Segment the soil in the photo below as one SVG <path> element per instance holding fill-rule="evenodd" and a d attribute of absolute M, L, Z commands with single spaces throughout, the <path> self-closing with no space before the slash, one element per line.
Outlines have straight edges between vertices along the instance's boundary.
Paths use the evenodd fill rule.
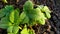
<path fill-rule="evenodd" d="M 45 25 L 44 26 L 40 25 L 36 25 L 32 27 L 35 31 L 36 34 L 60 34 L 60 11 L 59 13 L 60 9 L 59 11 L 60 7 L 60 0 L 30 0 L 36 5 L 41 5 L 39 4 L 46 5 L 50 8 L 51 12 L 52 10 L 51 17 L 49 20 L 47 20 Z M 15 8 L 20 8 L 22 12 L 22 10 L 23 6 L 26 1 L 27 0 L 6 0 L 9 2 L 7 3 L 2 2 L 2 0 L 0 0 L 0 9 L 4 7 L 6 5 L 14 5 Z M 0 27 L 0 34 L 7 34 L 7 31 L 5 29 L 1 29 Z"/>

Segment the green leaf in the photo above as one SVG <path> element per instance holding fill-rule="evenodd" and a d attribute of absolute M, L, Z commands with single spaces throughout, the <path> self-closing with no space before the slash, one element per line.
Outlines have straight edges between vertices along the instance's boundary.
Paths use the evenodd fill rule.
<path fill-rule="evenodd" d="M 14 26 L 9 26 L 9 28 L 7 30 L 8 33 L 12 33 L 13 27 Z"/>
<path fill-rule="evenodd" d="M 12 33 L 7 33 L 10 34 L 14 34 Z"/>
<path fill-rule="evenodd" d="M 37 22 L 43 25 L 45 24 L 45 20 L 46 18 L 43 12 L 40 12 L 42 11 L 38 8 L 37 7 L 35 11 L 37 12 L 36 21 L 39 21 Z M 39 11 L 39 12 L 38 13 L 38 11 Z"/>
<path fill-rule="evenodd" d="M 18 9 L 15 10 L 14 19 L 14 24 L 15 22 L 17 26 L 20 22 L 19 19 L 20 18 L 19 13 L 20 10 Z"/>
<path fill-rule="evenodd" d="M 13 25 L 8 21 L 7 17 L 5 17 L 1 19 L 0 24 L 0 28 L 6 29 L 11 25 Z"/>
<path fill-rule="evenodd" d="M 34 5 L 33 5 L 32 1 L 28 0 L 28 2 L 27 0 L 23 7 L 23 10 L 26 11 L 32 10 Z"/>
<path fill-rule="evenodd" d="M 21 32 L 21 34 L 29 34 L 27 30 L 28 29 L 23 29 Z"/>
<path fill-rule="evenodd" d="M 10 20 L 13 24 L 14 22 L 14 11 L 11 12 L 9 18 L 10 16 Z"/>
<path fill-rule="evenodd" d="M 26 20 L 26 15 L 23 11 L 20 15 L 19 21 L 20 19 L 20 24 L 23 24 L 21 23 L 25 18 Z"/>
<path fill-rule="evenodd" d="M 18 30 L 19 32 L 19 27 L 17 26 L 12 26 L 14 25 L 10 26 L 9 27 L 7 30 L 8 34 L 17 34 Z"/>
<path fill-rule="evenodd" d="M 9 26 L 9 24 L 0 23 L 0 28 L 7 29 Z"/>
<path fill-rule="evenodd" d="M 45 19 L 42 18 L 38 21 L 41 25 L 45 25 Z"/>
<path fill-rule="evenodd" d="M 47 6 L 43 6 L 42 8 L 42 6 L 38 6 L 38 8 L 39 8 L 43 11 L 41 12 L 46 12 L 44 13 L 47 18 L 51 18 L 50 12 L 51 14 L 51 12 Z"/>
<path fill-rule="evenodd" d="M 0 18 L 4 16 L 6 13 L 5 11 L 4 13 L 5 9 L 1 9 L 0 12 Z"/>
<path fill-rule="evenodd" d="M 12 33 L 17 34 L 17 33 L 19 30 L 19 26 L 14 26 L 12 32 Z"/>
<path fill-rule="evenodd" d="M 44 6 L 42 10 L 44 12 L 46 12 L 51 13 L 51 12 L 47 6 Z"/>
<path fill-rule="evenodd" d="M 17 24 L 19 21 L 19 9 L 14 9 L 16 10 L 13 10 L 10 14 L 9 18 L 11 22 Z"/>
<path fill-rule="evenodd" d="M 41 10 L 45 7 L 42 5 L 38 5 L 37 8 L 39 8 Z"/>
<path fill-rule="evenodd" d="M 22 21 L 26 16 L 26 15 L 23 11 L 20 15 L 20 21 Z"/>
<path fill-rule="evenodd" d="M 29 19 L 23 11 L 20 16 L 20 17 L 19 21 L 20 19 L 20 24 L 23 24 L 30 22 L 29 21 Z M 22 22 L 23 23 L 21 23 L 21 22 Z"/>
<path fill-rule="evenodd" d="M 5 8 L 1 9 L 0 12 L 1 23 L 0 24 L 1 24 L 0 27 L 1 28 L 8 28 L 11 24 L 12 26 L 11 22 L 10 22 L 8 17 L 11 10 L 12 11 L 13 10 L 13 6 L 9 5 L 6 5 Z M 4 16 L 6 17 L 3 17 Z M 4 18 L 1 18 L 2 17 Z"/>
<path fill-rule="evenodd" d="M 23 34 L 34 34 L 36 33 L 32 30 L 28 29 L 27 28 L 26 24 L 23 29 L 20 33 Z"/>
<path fill-rule="evenodd" d="M 14 9 L 13 5 L 6 5 L 5 8 L 8 12 L 14 10 Z"/>
<path fill-rule="evenodd" d="M 38 7 L 36 9 L 33 8 L 34 5 L 33 4 L 32 2 L 28 1 L 24 4 L 24 7 L 23 7 L 24 12 L 29 19 L 30 22 L 29 24 L 32 24 L 33 25 L 33 24 L 37 24 L 33 22 L 37 22 L 43 25 L 45 24 L 45 21 L 48 18 L 52 17 L 50 16 L 51 11 L 49 9 L 47 6 L 40 5 L 40 6 L 38 5 Z M 32 21 L 30 21 L 31 19 Z M 47 14 L 49 14 L 47 15 Z M 29 8 L 29 9 L 28 9 Z M 49 15 L 49 16 L 48 16 Z"/>
<path fill-rule="evenodd" d="M 29 33 L 30 34 L 34 34 L 36 33 L 32 30 L 28 29 Z"/>
<path fill-rule="evenodd" d="M 37 19 L 41 18 L 46 19 L 46 18 L 43 12 L 40 12 L 42 11 L 38 8 L 35 9 L 36 13 L 36 18 L 39 18 Z"/>
<path fill-rule="evenodd" d="M 26 15 L 22 22 L 22 24 L 29 23 L 29 19 Z"/>
<path fill-rule="evenodd" d="M 29 33 L 26 26 L 25 26 L 21 32 L 19 33 L 24 34 L 29 34 Z"/>
<path fill-rule="evenodd" d="M 37 24 L 33 22 L 36 21 L 34 22 L 38 21 L 40 24 L 44 25 L 42 24 L 45 24 L 45 20 L 46 18 L 44 14 L 42 13 L 44 12 L 40 12 L 42 11 L 38 8 L 31 10 L 27 12 L 26 11 L 26 15 L 27 15 L 29 19 L 34 20 L 30 22 L 29 25 L 31 22 L 32 26 L 33 24 Z"/>
<path fill-rule="evenodd" d="M 28 26 L 35 26 L 33 25 L 37 24 L 37 22 L 33 20 L 29 20 Z"/>
<path fill-rule="evenodd" d="M 6 15 L 6 14 L 14 9 L 12 5 L 6 5 L 5 8 L 1 9 L 0 12 L 0 18 Z"/>
<path fill-rule="evenodd" d="M 50 13 L 46 12 L 44 13 L 46 13 L 46 17 L 48 18 L 52 18 L 51 17 Z"/>

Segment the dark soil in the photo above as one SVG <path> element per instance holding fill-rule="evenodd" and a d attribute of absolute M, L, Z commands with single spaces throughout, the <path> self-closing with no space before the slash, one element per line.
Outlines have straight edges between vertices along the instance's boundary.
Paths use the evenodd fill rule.
<path fill-rule="evenodd" d="M 36 34 L 60 34 L 60 11 L 59 13 L 60 9 L 60 0 L 30 0 L 34 3 L 35 3 L 36 6 L 37 4 L 41 5 L 39 4 L 46 5 L 50 8 L 51 12 L 52 10 L 51 16 L 51 20 L 50 18 L 47 22 L 46 20 L 46 24 L 44 26 L 38 25 L 33 26 L 34 31 L 35 29 Z M 20 8 L 22 12 L 22 10 L 23 6 L 26 1 L 27 0 L 7 0 L 8 2 L 9 3 L 4 3 L 0 0 L 0 9 L 4 7 L 6 5 L 14 5 L 15 8 Z M 0 29 L 0 34 L 6 34 L 6 30 L 4 29 Z"/>

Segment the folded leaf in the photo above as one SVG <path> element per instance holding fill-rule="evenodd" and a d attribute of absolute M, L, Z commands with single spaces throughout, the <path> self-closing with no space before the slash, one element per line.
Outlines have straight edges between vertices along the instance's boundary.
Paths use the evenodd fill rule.
<path fill-rule="evenodd" d="M 17 26 L 20 22 L 19 21 L 19 14 L 20 10 L 19 9 L 15 9 L 14 18 L 14 22 Z"/>
<path fill-rule="evenodd" d="M 37 8 L 39 8 L 41 10 L 45 7 L 42 5 L 38 5 Z"/>
<path fill-rule="evenodd" d="M 14 22 L 14 11 L 11 12 L 9 18 L 10 16 L 10 20 L 13 24 Z"/>
<path fill-rule="evenodd" d="M 20 21 L 22 21 L 26 16 L 26 15 L 23 11 L 20 15 Z"/>
<path fill-rule="evenodd" d="M 16 23 L 16 25 L 19 21 L 19 13 L 18 9 L 14 10 L 10 13 L 10 14 L 9 18 L 12 23 Z"/>
<path fill-rule="evenodd" d="M 44 13 L 46 13 L 46 17 L 48 18 L 52 18 L 51 17 L 50 13 L 46 12 Z"/>
<path fill-rule="evenodd" d="M 51 13 L 51 12 L 47 6 L 44 6 L 42 10 L 44 12 L 46 12 Z"/>
<path fill-rule="evenodd" d="M 41 18 L 38 22 L 39 24 L 44 25 L 45 23 L 45 19 Z"/>
<path fill-rule="evenodd" d="M 29 18 L 27 16 L 23 19 L 22 24 L 29 23 Z"/>

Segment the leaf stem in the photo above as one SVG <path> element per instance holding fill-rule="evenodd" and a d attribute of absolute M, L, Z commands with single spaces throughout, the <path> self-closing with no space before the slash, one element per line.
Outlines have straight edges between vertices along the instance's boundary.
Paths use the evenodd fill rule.
<path fill-rule="evenodd" d="M 22 31 L 22 29 L 19 25 L 19 29 L 21 29 Z"/>

